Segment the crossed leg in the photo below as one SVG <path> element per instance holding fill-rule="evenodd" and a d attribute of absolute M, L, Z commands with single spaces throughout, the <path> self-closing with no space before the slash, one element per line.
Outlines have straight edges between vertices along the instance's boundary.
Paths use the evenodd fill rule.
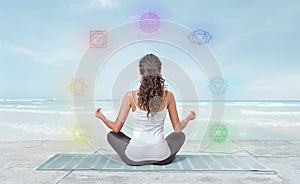
<path fill-rule="evenodd" d="M 108 142 L 112 147 L 118 154 L 123 162 L 124 162 L 129 165 L 133 165 L 135 166 L 139 165 L 154 164 L 159 165 L 163 165 L 171 163 L 174 159 L 177 152 L 179 151 L 185 140 L 185 136 L 183 132 L 173 132 L 166 137 L 166 140 L 169 146 L 171 152 L 170 156 L 166 159 L 161 161 L 145 161 L 137 162 L 133 161 L 126 156 L 125 152 L 126 148 L 130 141 L 130 137 L 121 132 L 116 133 L 112 131 L 107 134 L 107 138 Z"/>

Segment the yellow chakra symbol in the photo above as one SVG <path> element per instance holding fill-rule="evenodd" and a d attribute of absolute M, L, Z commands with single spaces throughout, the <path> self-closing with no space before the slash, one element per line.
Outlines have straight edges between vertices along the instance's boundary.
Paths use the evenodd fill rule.
<path fill-rule="evenodd" d="M 83 79 L 72 79 L 71 83 L 68 85 L 68 89 L 72 92 L 73 96 L 83 96 L 85 93 L 88 87 L 87 86 Z"/>
<path fill-rule="evenodd" d="M 73 127 L 72 134 L 73 138 L 78 142 L 80 143 L 84 143 L 91 139 L 92 133 L 92 132 L 91 128 L 85 125 L 80 125 L 82 126 L 76 125 Z"/>

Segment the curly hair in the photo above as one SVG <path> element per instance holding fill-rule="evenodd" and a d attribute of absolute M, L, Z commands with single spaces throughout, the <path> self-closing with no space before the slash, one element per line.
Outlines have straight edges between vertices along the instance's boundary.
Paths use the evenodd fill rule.
<path fill-rule="evenodd" d="M 163 102 L 164 88 L 164 84 L 165 80 L 162 78 L 161 73 L 161 62 L 158 57 L 153 54 L 147 54 L 140 60 L 139 65 L 140 73 L 142 76 L 141 83 L 139 88 L 138 99 L 138 105 L 147 111 L 147 113 L 148 118 L 150 113 L 152 114 L 152 115 L 156 113 L 160 108 Z"/>

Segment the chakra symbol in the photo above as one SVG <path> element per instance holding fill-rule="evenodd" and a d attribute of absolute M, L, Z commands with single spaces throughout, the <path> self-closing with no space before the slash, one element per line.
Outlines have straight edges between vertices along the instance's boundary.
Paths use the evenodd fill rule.
<path fill-rule="evenodd" d="M 223 78 L 219 77 L 214 77 L 214 78 L 210 80 L 209 84 L 209 88 L 215 96 L 216 95 L 220 95 L 224 93 L 225 93 L 225 88 L 226 90 L 227 85 Z"/>
<path fill-rule="evenodd" d="M 158 30 L 160 25 L 160 20 L 158 16 L 155 13 L 151 12 L 147 12 L 143 14 L 140 19 L 140 26 L 143 31 L 148 33 L 152 33 Z"/>
<path fill-rule="evenodd" d="M 73 137 L 77 142 L 82 143 L 86 142 L 91 138 L 92 132 L 90 127 L 82 125 L 81 126 L 77 125 L 73 127 L 72 134 Z"/>
<path fill-rule="evenodd" d="M 212 126 L 209 130 L 209 135 L 212 141 L 213 140 L 215 142 L 219 142 L 217 143 L 224 141 L 228 136 L 228 130 L 226 126 L 222 124 L 216 124 Z"/>
<path fill-rule="evenodd" d="M 73 96 L 82 96 L 84 95 L 87 88 L 88 88 L 86 84 L 83 79 L 72 79 L 71 83 L 68 85 L 68 89 L 72 92 Z"/>
<path fill-rule="evenodd" d="M 193 31 L 188 37 L 188 38 L 192 43 L 201 45 L 202 44 L 208 43 L 212 38 L 212 37 L 207 31 L 199 30 L 195 30 L 197 31 Z"/>
<path fill-rule="evenodd" d="M 107 31 L 103 30 L 92 30 L 94 31 L 90 31 L 90 47 L 93 48 L 106 48 L 107 46 Z"/>

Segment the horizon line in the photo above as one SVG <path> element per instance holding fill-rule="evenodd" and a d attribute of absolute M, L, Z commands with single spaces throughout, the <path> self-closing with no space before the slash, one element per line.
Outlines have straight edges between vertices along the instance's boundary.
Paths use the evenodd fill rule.
<path fill-rule="evenodd" d="M 195 100 L 186 100 L 178 99 L 177 102 L 300 102 L 300 99 L 234 99 L 216 100 L 207 99 Z M 63 99 L 60 99 L 58 100 L 55 98 L 46 99 L 42 98 L 6 98 L 0 97 L 0 102 L 20 101 L 35 102 L 51 101 L 53 102 L 68 101 L 70 102 L 75 100 Z M 76 101 L 121 101 L 121 99 L 86 99 L 84 100 L 76 100 Z"/>

